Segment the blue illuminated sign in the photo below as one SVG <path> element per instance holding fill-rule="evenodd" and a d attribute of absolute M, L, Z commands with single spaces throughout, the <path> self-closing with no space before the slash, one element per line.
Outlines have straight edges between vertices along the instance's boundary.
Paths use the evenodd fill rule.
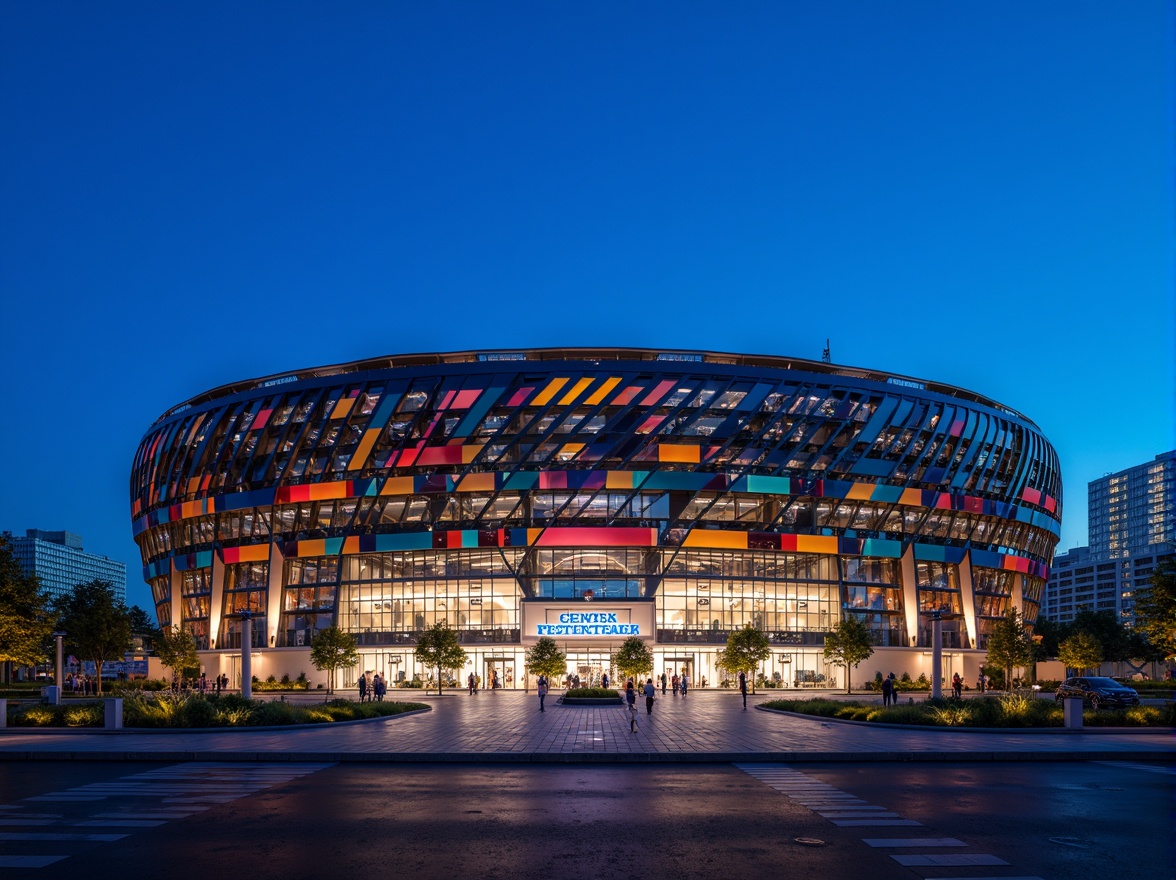
<path fill-rule="evenodd" d="M 537 624 L 537 636 L 637 636 L 641 634 L 639 624 L 627 623 L 620 623 L 616 612 L 565 612 L 558 615 L 558 624 Z"/>

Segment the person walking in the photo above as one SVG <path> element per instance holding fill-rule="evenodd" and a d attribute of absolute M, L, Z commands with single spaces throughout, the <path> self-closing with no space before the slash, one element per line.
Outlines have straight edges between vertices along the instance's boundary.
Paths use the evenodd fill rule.
<path fill-rule="evenodd" d="M 682 697 L 685 698 L 687 695 L 689 684 L 689 677 L 687 673 L 683 672 L 681 676 L 679 685 Z"/>
<path fill-rule="evenodd" d="M 957 699 L 962 699 L 962 692 L 963 682 L 959 673 L 954 673 L 952 680 L 952 684 L 953 696 Z"/>
<path fill-rule="evenodd" d="M 477 689 L 476 676 L 472 671 L 468 677 L 467 682 L 469 695 L 474 695 Z"/>
<path fill-rule="evenodd" d="M 667 681 L 668 683 L 667 675 L 663 672 L 660 678 L 661 689 L 662 691 L 662 695 L 665 696 L 667 688 Z"/>
<path fill-rule="evenodd" d="M 539 710 L 541 713 L 545 712 L 545 698 L 548 692 L 548 685 L 547 680 L 544 676 L 540 676 L 537 685 L 537 691 L 539 702 Z"/>
<path fill-rule="evenodd" d="M 629 714 L 631 733 L 635 733 L 637 729 L 636 698 L 636 691 L 633 680 L 629 679 L 626 684 L 624 696 L 627 710 Z"/>
<path fill-rule="evenodd" d="M 357 679 L 357 684 L 360 700 L 361 703 L 366 701 L 367 695 L 367 680 L 364 674 L 362 672 Z"/>
<path fill-rule="evenodd" d="M 648 678 L 643 690 L 646 702 L 647 715 L 652 715 L 653 706 L 655 699 L 655 694 L 656 690 L 652 678 Z"/>
<path fill-rule="evenodd" d="M 743 706 L 743 710 L 746 710 L 747 706 L 747 677 L 745 672 L 740 671 L 738 678 L 739 682 L 739 688 L 742 698 Z"/>
<path fill-rule="evenodd" d="M 881 689 L 884 707 L 890 706 L 893 701 L 893 681 L 891 676 L 888 676 L 882 680 Z"/>
<path fill-rule="evenodd" d="M 672 678 L 672 682 L 673 694 L 676 698 L 679 694 L 680 686 L 680 679 L 679 674 L 675 673 Z"/>
<path fill-rule="evenodd" d="M 983 695 L 986 691 L 986 678 L 985 674 L 981 671 L 978 676 L 977 684 L 979 693 Z"/>

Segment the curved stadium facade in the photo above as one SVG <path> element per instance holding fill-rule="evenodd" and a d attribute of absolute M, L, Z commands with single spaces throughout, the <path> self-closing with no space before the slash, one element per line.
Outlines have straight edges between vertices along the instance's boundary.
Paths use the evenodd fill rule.
<path fill-rule="evenodd" d="M 472 672 L 508 687 L 525 687 L 524 652 L 541 635 L 553 635 L 568 655 L 568 672 L 590 682 L 609 669 L 609 655 L 631 634 L 645 638 L 654 651 L 656 674 L 688 671 L 694 684 L 718 685 L 724 676 L 715 663 L 729 633 L 749 624 L 767 633 L 774 650 L 759 672 L 778 686 L 844 686 L 844 672 L 821 659 L 825 633 L 844 616 L 862 619 L 880 647 L 853 675 L 855 685 L 881 672 L 930 673 L 931 616 L 944 614 L 945 673 L 975 679 L 991 626 L 1014 604 L 1033 623 L 1059 533 L 1062 489 L 1056 453 L 1031 420 L 991 400 L 958 388 L 860 369 L 780 357 L 625 349 L 545 349 L 394 356 L 258 379 L 211 390 L 167 412 L 148 430 L 135 456 L 131 479 L 132 523 L 161 625 L 180 624 L 195 634 L 207 675 L 240 675 L 241 610 L 254 612 L 252 667 L 257 676 L 314 674 L 308 648 L 315 631 L 334 624 L 358 637 L 362 669 L 380 671 L 393 683 L 429 678 L 412 655 L 417 633 L 441 620 L 454 627 L 470 657 L 460 679 Z"/>

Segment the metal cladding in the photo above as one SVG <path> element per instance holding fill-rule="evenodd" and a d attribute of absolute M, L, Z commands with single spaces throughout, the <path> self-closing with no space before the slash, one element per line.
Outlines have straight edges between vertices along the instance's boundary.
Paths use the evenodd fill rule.
<path fill-rule="evenodd" d="M 530 600 L 618 600 L 656 603 L 657 643 L 725 641 L 727 633 L 750 622 L 781 643 L 816 644 L 843 615 L 860 615 L 882 645 L 923 645 L 934 611 L 958 620 L 956 647 L 981 647 L 990 624 L 1015 603 L 1032 622 L 1059 533 L 1061 486 L 1057 455 L 1034 423 L 1012 410 L 963 389 L 871 371 L 788 358 L 629 349 L 543 349 L 389 357 L 253 380 L 209 391 L 169 411 L 147 431 L 135 456 L 130 483 L 133 527 L 161 622 L 187 625 L 203 647 L 232 647 L 236 611 L 266 613 L 268 625 L 255 627 L 261 646 L 305 646 L 313 632 L 333 623 L 360 634 L 365 644 L 411 643 L 421 629 L 442 618 L 476 641 L 520 642 L 519 606 Z"/>

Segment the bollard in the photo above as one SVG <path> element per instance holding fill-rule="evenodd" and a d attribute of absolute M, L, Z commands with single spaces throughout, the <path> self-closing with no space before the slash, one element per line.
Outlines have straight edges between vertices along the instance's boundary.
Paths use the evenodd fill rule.
<path fill-rule="evenodd" d="M 7 700 L 0 697 L 0 728 L 5 728 L 7 725 Z"/>
<path fill-rule="evenodd" d="M 1064 722 L 1065 729 L 1082 729 L 1083 725 L 1083 702 L 1081 698 L 1068 697 L 1063 700 Z"/>
<path fill-rule="evenodd" d="M 103 700 L 104 708 L 104 727 L 108 730 L 119 730 L 123 729 L 123 700 L 120 698 L 108 698 Z"/>

